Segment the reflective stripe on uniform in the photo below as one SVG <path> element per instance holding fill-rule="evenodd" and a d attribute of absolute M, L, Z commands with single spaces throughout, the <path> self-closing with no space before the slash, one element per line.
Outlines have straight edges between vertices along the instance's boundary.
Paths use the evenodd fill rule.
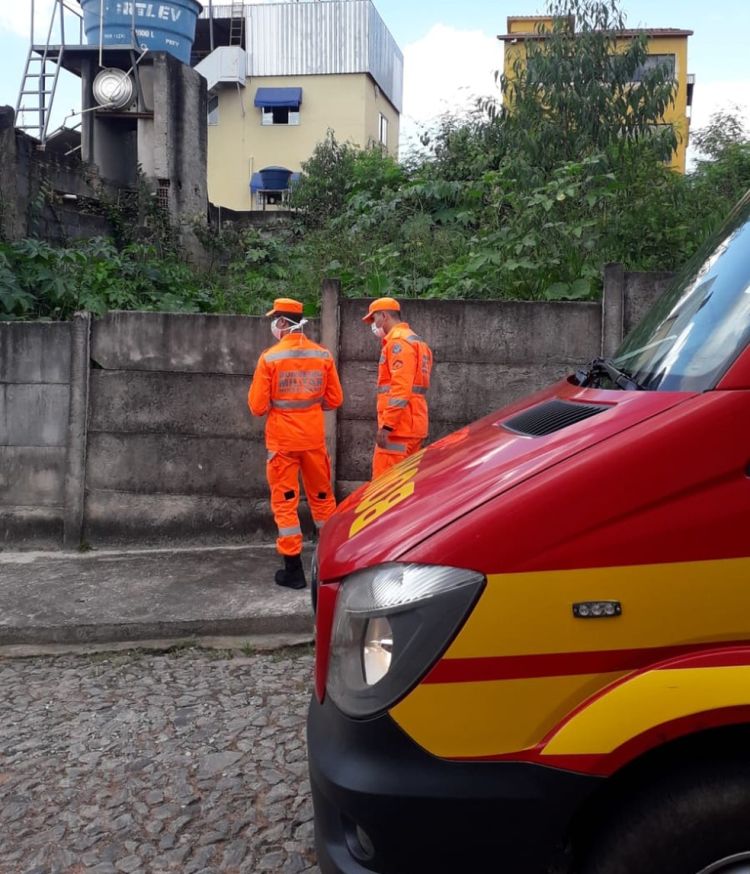
<path fill-rule="evenodd" d="M 320 405 L 323 396 L 319 395 L 308 399 L 288 400 L 279 400 L 275 399 L 271 401 L 271 406 L 274 408 L 285 409 L 305 409 Z"/>
<path fill-rule="evenodd" d="M 416 394 L 426 395 L 429 389 L 429 386 L 412 386 L 411 391 Z M 388 393 L 391 389 L 391 384 L 384 384 L 377 387 L 377 394 L 384 394 Z"/>
<path fill-rule="evenodd" d="M 405 339 L 409 342 L 421 342 L 421 338 L 417 335 L 416 334 L 412 334 Z"/>
<path fill-rule="evenodd" d="M 297 349 L 291 349 L 279 351 L 265 355 L 265 360 L 268 362 L 280 360 L 293 359 L 313 358 L 320 359 L 326 359 L 330 358 L 330 354 L 327 350 L 321 349 L 308 349 L 301 348 Z"/>
<path fill-rule="evenodd" d="M 293 526 L 295 527 L 281 528 L 278 529 L 278 533 L 279 537 L 285 537 L 297 535 L 301 535 L 302 531 L 300 526 Z"/>
<path fill-rule="evenodd" d="M 388 442 L 384 450 L 397 453 L 405 453 L 407 450 L 407 445 L 403 444 Z"/>
<path fill-rule="evenodd" d="M 398 398 L 390 398 L 387 405 L 389 407 L 394 407 L 405 408 L 408 404 L 408 399 Z"/>

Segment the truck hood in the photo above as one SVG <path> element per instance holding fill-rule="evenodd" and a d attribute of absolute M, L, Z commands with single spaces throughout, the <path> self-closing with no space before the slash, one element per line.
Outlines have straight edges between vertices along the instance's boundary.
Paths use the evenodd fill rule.
<path fill-rule="evenodd" d="M 320 581 L 336 581 L 351 572 L 386 561 L 394 561 L 445 526 L 489 500 L 598 443 L 695 396 L 688 393 L 598 390 L 582 388 L 567 379 L 548 389 L 494 413 L 428 446 L 418 459 L 408 459 L 374 483 L 363 486 L 342 502 L 323 528 L 318 553 L 318 570 Z"/>

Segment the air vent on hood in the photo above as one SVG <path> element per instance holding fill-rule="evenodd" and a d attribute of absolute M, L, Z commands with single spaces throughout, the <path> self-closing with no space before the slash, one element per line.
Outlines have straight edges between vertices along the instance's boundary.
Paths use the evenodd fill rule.
<path fill-rule="evenodd" d="M 555 399 L 531 408 L 500 424 L 505 428 L 515 433 L 530 436 L 541 436 L 550 434 L 605 411 L 609 408 L 603 405 L 595 405 L 580 403 L 573 403 Z"/>

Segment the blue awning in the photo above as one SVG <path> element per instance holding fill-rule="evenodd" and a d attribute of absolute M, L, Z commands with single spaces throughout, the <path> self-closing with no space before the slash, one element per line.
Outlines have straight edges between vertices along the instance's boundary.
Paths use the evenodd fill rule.
<path fill-rule="evenodd" d="M 252 174 L 250 186 L 252 192 L 254 193 L 260 191 L 266 190 L 260 172 L 257 171 Z M 289 182 L 289 188 L 291 188 L 298 183 L 302 173 L 296 172 L 292 172 Z"/>
<path fill-rule="evenodd" d="M 254 101 L 254 106 L 259 107 L 275 108 L 284 107 L 298 109 L 302 101 L 302 87 L 290 88 L 261 87 L 257 89 Z"/>

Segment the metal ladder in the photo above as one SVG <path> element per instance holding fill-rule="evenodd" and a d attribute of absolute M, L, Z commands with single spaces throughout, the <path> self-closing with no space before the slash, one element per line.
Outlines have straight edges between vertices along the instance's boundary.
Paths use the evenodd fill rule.
<path fill-rule="evenodd" d="M 244 2 L 241 0 L 233 0 L 231 8 L 231 14 L 229 40 L 229 46 L 242 46 L 244 40 L 245 18 Z"/>
<path fill-rule="evenodd" d="M 55 95 L 65 47 L 65 11 L 70 12 L 79 18 L 82 38 L 82 16 L 79 11 L 67 5 L 64 0 L 55 0 L 45 43 L 35 43 L 35 0 L 31 0 L 31 41 L 16 107 L 16 127 L 32 135 L 39 140 L 42 146 L 46 144 L 51 110 Z M 53 34 L 59 37 L 59 43 L 53 43 Z"/>

